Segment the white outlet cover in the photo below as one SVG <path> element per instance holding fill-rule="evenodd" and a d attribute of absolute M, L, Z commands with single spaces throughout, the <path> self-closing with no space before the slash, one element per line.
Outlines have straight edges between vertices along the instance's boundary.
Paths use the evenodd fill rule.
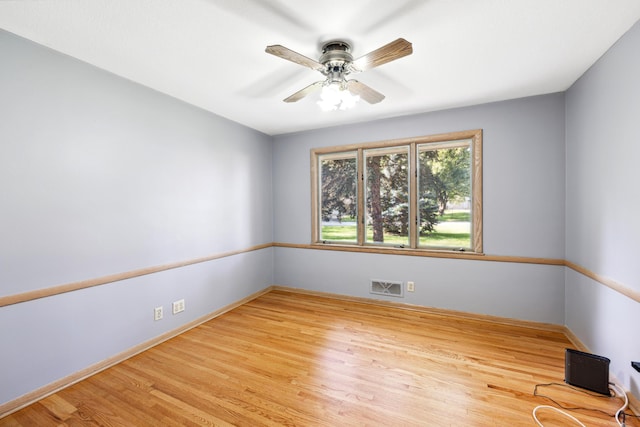
<path fill-rule="evenodd" d="M 173 302 L 172 308 L 173 314 L 177 314 L 185 310 L 185 303 L 184 299 L 183 299 Z"/>

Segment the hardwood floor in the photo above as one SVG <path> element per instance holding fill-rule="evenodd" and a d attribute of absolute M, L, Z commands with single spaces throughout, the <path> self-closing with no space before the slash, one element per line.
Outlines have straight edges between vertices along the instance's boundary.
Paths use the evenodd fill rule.
<path fill-rule="evenodd" d="M 572 346 L 563 333 L 427 312 L 347 301 L 275 290 L 185 333 L 0 420 L 0 426 L 139 426 L 232 425 L 255 426 L 346 426 L 357 425 L 394 426 L 535 426 L 531 413 L 535 406 L 550 403 L 548 399 L 533 395 L 535 384 L 563 382 L 564 348 Z M 567 405 L 596 408 L 613 415 L 620 405 L 620 399 L 596 397 L 558 384 L 537 390 Z M 588 426 L 613 426 L 613 418 L 598 412 L 579 410 L 571 413 Z M 545 426 L 570 426 L 567 420 L 548 410 L 538 413 Z M 639 420 L 627 418 L 627 426 L 640 426 Z"/>

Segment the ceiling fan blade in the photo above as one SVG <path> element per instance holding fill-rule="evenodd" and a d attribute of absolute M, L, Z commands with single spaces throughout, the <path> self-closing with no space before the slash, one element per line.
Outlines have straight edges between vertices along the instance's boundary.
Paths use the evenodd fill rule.
<path fill-rule="evenodd" d="M 376 91 L 370 87 L 356 80 L 348 80 L 347 83 L 347 87 L 350 92 L 355 95 L 359 95 L 361 99 L 362 99 L 371 104 L 375 104 L 381 102 L 385 97 L 384 95 Z"/>
<path fill-rule="evenodd" d="M 270 45 L 265 50 L 266 52 L 279 57 L 298 64 L 321 72 L 326 68 L 318 62 L 305 56 L 280 45 Z"/>
<path fill-rule="evenodd" d="M 412 44 L 404 39 L 400 38 L 353 61 L 352 66 L 355 71 L 365 71 L 413 53 Z"/>
<path fill-rule="evenodd" d="M 282 101 L 289 103 L 296 102 L 319 89 L 324 85 L 324 81 L 318 81 L 308 86 L 286 98 Z"/>

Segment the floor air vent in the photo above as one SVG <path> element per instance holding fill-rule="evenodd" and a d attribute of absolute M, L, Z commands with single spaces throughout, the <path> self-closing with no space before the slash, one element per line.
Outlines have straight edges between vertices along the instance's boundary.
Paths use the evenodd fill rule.
<path fill-rule="evenodd" d="M 370 293 L 374 294 L 401 297 L 403 296 L 403 282 L 388 281 L 376 280 L 371 280 Z"/>

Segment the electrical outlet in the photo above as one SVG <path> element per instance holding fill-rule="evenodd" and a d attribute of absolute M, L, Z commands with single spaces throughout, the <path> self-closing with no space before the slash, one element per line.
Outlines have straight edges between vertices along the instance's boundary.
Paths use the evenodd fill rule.
<path fill-rule="evenodd" d="M 410 292 L 414 292 L 415 290 L 415 283 L 412 281 L 408 281 L 407 284 L 407 291 Z"/>
<path fill-rule="evenodd" d="M 174 315 L 179 313 L 185 310 L 185 301 L 186 300 L 183 299 L 173 302 L 173 307 L 172 305 Z"/>
<path fill-rule="evenodd" d="M 154 310 L 154 321 L 157 321 L 162 319 L 163 317 L 163 308 L 161 305 L 160 307 L 156 307 Z"/>

